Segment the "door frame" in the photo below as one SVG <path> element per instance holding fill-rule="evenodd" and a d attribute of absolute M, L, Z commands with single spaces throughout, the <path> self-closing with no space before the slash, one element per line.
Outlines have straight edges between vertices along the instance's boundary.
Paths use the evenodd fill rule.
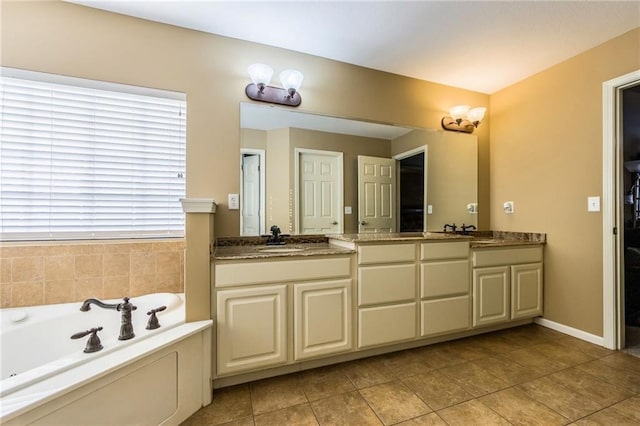
<path fill-rule="evenodd" d="M 258 155 L 259 157 L 259 164 L 260 170 L 259 174 L 260 178 L 260 198 L 259 209 L 260 213 L 259 222 L 259 236 L 266 233 L 266 186 L 266 171 L 265 164 L 266 152 L 264 149 L 242 148 L 240 150 L 240 192 L 239 196 L 240 200 L 240 235 L 243 235 L 243 211 L 244 207 L 242 202 L 244 193 L 243 158 L 245 154 Z"/>
<path fill-rule="evenodd" d="M 300 186 L 299 179 L 300 181 L 299 159 L 302 154 L 310 154 L 330 156 L 338 158 L 338 207 L 340 220 L 338 234 L 344 233 L 344 156 L 343 152 L 302 148 L 294 148 L 294 208 L 293 217 L 295 218 L 294 229 L 296 234 L 300 234 L 300 224 L 301 220 L 300 215 Z"/>
<path fill-rule="evenodd" d="M 399 164 L 400 160 L 422 153 L 424 154 L 423 178 L 424 182 L 423 197 L 423 232 L 427 232 L 428 203 L 427 198 L 428 193 L 427 189 L 428 177 L 428 145 L 424 145 L 395 155 L 392 157 L 396 162 L 396 209 L 397 213 L 396 222 L 396 230 L 400 229 L 401 214 L 400 209 L 401 201 L 400 197 L 401 191 L 400 178 L 399 180 L 400 169 Z"/>
<path fill-rule="evenodd" d="M 621 147 L 621 123 L 619 117 L 621 102 L 619 94 L 625 88 L 640 82 L 640 69 L 604 82 L 603 87 L 603 245 L 603 345 L 610 349 L 621 349 L 624 345 L 624 309 L 623 290 L 621 280 L 621 260 L 622 240 L 619 236 L 623 230 L 623 220 L 621 210 L 622 198 L 620 188 L 622 168 Z"/>

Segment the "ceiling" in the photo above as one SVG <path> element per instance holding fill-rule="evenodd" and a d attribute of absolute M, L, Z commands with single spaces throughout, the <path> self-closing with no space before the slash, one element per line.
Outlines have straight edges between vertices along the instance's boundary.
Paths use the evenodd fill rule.
<path fill-rule="evenodd" d="M 70 2 L 155 21 L 283 48 L 406 76 L 490 94 L 628 31 L 640 26 L 640 1 L 452 1 L 267 1 L 229 1 L 73 0 Z"/>

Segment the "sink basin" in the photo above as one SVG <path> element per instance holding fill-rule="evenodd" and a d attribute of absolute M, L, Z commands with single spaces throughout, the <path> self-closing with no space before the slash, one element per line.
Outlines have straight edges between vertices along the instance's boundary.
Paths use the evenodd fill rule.
<path fill-rule="evenodd" d="M 303 250 L 302 248 L 297 248 L 275 247 L 265 247 L 267 248 L 263 248 L 259 249 L 260 252 L 267 253 L 290 253 L 299 252 Z"/>

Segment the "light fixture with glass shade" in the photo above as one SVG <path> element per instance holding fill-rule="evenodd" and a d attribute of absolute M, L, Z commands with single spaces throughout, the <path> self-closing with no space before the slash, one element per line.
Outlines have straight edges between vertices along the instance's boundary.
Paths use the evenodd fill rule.
<path fill-rule="evenodd" d="M 299 91 L 303 78 L 303 74 L 295 70 L 285 70 L 280 73 L 280 79 L 284 88 L 269 86 L 273 73 L 273 69 L 267 65 L 261 64 L 253 64 L 248 67 L 248 72 L 252 81 L 245 89 L 246 95 L 251 99 L 258 101 L 278 104 L 292 106 L 298 106 L 301 102 L 301 98 Z"/>
<path fill-rule="evenodd" d="M 458 106 L 451 107 L 449 111 L 450 116 L 446 116 L 442 118 L 441 123 L 443 129 L 448 130 L 469 133 L 473 133 L 474 129 L 477 128 L 483 119 L 487 108 L 481 107 L 470 108 L 468 105 L 456 105 Z"/>

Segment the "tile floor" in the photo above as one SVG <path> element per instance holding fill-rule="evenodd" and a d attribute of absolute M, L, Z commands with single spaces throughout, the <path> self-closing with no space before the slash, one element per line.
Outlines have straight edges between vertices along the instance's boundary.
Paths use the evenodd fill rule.
<path fill-rule="evenodd" d="M 291 425 L 559 425 L 640 425 L 640 359 L 623 352 L 611 351 L 536 325 L 528 325 L 512 329 L 430 346 L 359 360 L 216 390 L 212 404 L 200 410 L 182 425 L 232 425 L 236 426 Z"/>

